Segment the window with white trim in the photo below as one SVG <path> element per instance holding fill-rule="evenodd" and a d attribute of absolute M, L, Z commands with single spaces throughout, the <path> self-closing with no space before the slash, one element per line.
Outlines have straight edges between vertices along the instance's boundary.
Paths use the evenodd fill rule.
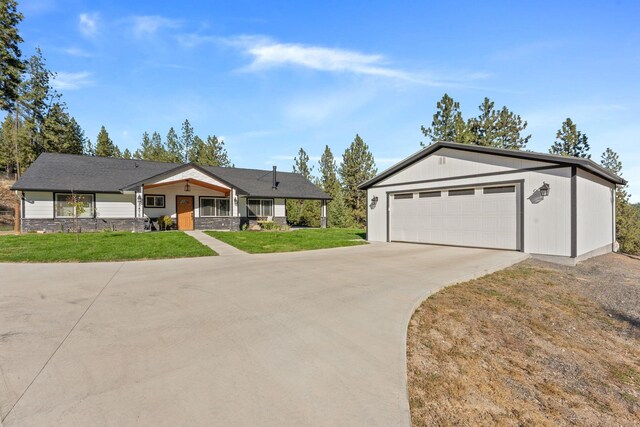
<path fill-rule="evenodd" d="M 78 214 L 78 218 L 94 218 L 94 194 L 64 193 L 56 193 L 54 203 L 54 213 L 56 218 L 73 218 L 75 209 L 73 197 L 75 197 L 76 201 L 82 204 L 84 211 Z"/>
<path fill-rule="evenodd" d="M 247 199 L 247 217 L 266 217 L 273 216 L 273 200 L 269 199 Z"/>
<path fill-rule="evenodd" d="M 230 215 L 230 200 L 227 198 L 200 197 L 200 204 L 199 217 L 205 217 L 228 216 Z"/>
<path fill-rule="evenodd" d="M 164 208 L 165 206 L 165 196 L 163 195 L 151 195 L 147 194 L 146 196 L 145 194 L 145 200 L 144 207 L 147 208 Z"/>

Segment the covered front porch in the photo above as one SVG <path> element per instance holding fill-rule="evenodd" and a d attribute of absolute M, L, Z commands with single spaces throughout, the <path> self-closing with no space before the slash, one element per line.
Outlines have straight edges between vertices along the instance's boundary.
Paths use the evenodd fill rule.
<path fill-rule="evenodd" d="M 286 225 L 286 199 L 269 194 L 262 196 L 258 194 L 252 194 L 214 175 L 208 171 L 196 165 L 188 164 L 176 169 L 135 184 L 130 189 L 136 192 L 136 216 L 144 219 L 147 224 L 157 222 L 157 218 L 168 217 L 172 219 L 170 229 L 185 230 L 241 230 L 245 225 L 249 226 L 262 222 L 272 222 L 280 226 Z M 322 225 L 326 226 L 326 200 L 322 200 L 321 209 Z M 276 193 L 279 189 L 273 188 Z"/>

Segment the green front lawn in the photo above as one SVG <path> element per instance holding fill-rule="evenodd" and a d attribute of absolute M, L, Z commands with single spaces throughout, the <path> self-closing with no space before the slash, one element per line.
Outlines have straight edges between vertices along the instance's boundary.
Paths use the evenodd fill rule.
<path fill-rule="evenodd" d="M 76 243 L 76 235 L 72 233 L 30 234 L 0 236 L 0 262 L 78 262 L 111 261 L 192 257 L 217 255 L 214 251 L 203 245 L 195 239 L 181 232 L 132 233 L 128 232 L 97 232 L 79 234 L 79 241 Z"/>
<path fill-rule="evenodd" d="M 216 231 L 207 231 L 206 233 L 243 251 L 254 254 L 259 253 L 289 252 L 360 245 L 366 244 L 364 231 L 357 229 L 347 229 L 329 228 L 327 229 L 306 229 L 282 232 L 264 231 L 259 232 L 253 231 L 224 232 Z"/>

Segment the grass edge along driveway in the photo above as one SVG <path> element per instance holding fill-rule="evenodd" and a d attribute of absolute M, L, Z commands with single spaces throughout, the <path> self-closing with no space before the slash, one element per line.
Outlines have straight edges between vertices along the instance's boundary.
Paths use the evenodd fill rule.
<path fill-rule="evenodd" d="M 91 262 L 137 260 L 176 258 L 209 256 L 218 255 L 213 250 L 182 232 L 174 231 L 170 232 L 139 233 L 123 232 L 108 232 L 80 233 L 76 243 L 76 234 L 70 233 L 30 234 L 0 236 L 0 262 Z"/>
<path fill-rule="evenodd" d="M 325 229 L 303 229 L 288 231 L 239 231 L 235 232 L 217 231 L 207 231 L 206 233 L 215 238 L 248 253 L 254 254 L 265 253 L 288 252 L 333 248 L 366 244 L 364 230 L 353 229 L 327 228 Z"/>

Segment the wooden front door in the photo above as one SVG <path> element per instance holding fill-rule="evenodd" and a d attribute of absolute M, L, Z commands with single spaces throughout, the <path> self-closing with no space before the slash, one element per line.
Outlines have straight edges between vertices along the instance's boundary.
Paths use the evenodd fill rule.
<path fill-rule="evenodd" d="M 176 196 L 177 212 L 177 225 L 179 230 L 194 230 L 194 196 Z"/>

